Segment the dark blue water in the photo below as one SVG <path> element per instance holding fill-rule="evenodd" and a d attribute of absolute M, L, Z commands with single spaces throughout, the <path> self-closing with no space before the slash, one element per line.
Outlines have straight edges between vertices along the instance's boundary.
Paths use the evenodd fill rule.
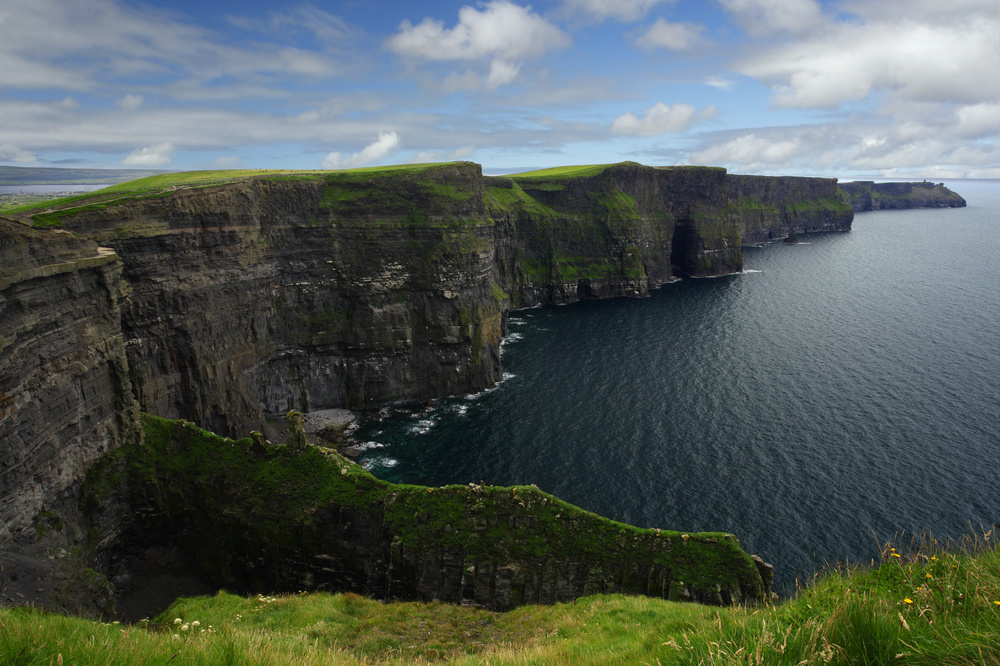
<path fill-rule="evenodd" d="M 1000 183 L 953 184 L 971 204 L 965 209 L 872 212 L 857 215 L 852 232 L 807 235 L 801 245 L 772 244 L 745 249 L 746 274 L 674 283 L 645 299 L 619 299 L 513 312 L 502 361 L 510 377 L 496 389 L 474 398 L 444 400 L 421 412 L 395 412 L 362 425 L 357 437 L 383 445 L 366 451 L 364 459 L 380 478 L 435 486 L 449 483 L 534 484 L 588 510 L 631 524 L 694 531 L 729 531 L 739 536 L 745 548 L 776 564 L 779 589 L 786 592 L 828 562 L 867 562 L 878 555 L 878 545 L 900 533 L 960 536 L 1000 517 Z"/>

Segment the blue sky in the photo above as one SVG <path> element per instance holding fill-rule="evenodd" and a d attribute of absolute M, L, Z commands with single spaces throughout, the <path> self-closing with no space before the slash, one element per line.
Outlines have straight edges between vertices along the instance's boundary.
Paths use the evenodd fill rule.
<path fill-rule="evenodd" d="M 481 163 L 485 172 L 630 160 L 652 165 L 711 164 L 739 173 L 906 178 L 1000 178 L 1000 3 L 994 0 L 611 0 L 363 2 L 351 0 L 278 3 L 257 1 L 1 0 L 0 5 L 0 164 L 27 166 L 129 167 L 177 170 L 216 168 L 331 168 L 462 159 Z"/>

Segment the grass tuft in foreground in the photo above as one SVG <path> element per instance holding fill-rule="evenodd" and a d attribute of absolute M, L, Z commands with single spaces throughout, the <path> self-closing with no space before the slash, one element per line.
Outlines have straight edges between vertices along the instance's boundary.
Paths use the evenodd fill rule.
<path fill-rule="evenodd" d="M 777 665 L 828 664 L 1000 664 L 1000 557 L 989 530 L 979 535 L 947 549 L 928 537 L 904 547 L 886 546 L 879 566 L 826 573 L 787 602 L 759 610 L 705 607 L 640 597 L 596 596 L 548 607 L 528 606 L 504 614 L 435 603 L 380 603 L 350 594 L 308 594 L 243 598 L 227 594 L 179 600 L 156 619 L 131 626 L 98 623 L 25 609 L 0 609 L 0 664 L 159 664 L 173 661 L 188 664 L 420 664 L 448 662 L 462 664 L 718 664 Z"/>

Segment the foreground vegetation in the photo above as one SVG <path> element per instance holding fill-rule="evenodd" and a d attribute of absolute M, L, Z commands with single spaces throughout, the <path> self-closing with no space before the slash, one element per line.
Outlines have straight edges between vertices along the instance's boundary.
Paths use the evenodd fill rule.
<path fill-rule="evenodd" d="M 25 609 L 0 609 L 0 664 L 157 664 L 172 661 L 189 664 L 367 664 L 448 662 L 466 664 L 1000 664 L 1000 556 L 988 531 L 949 550 L 928 538 L 898 549 L 887 545 L 878 567 L 828 572 L 788 601 L 765 609 L 717 608 L 638 597 L 596 596 L 550 607 L 528 606 L 503 614 L 442 604 L 403 603 L 383 604 L 350 594 L 238 597 L 227 594 L 179 600 L 160 617 L 133 625 L 104 624 Z"/>

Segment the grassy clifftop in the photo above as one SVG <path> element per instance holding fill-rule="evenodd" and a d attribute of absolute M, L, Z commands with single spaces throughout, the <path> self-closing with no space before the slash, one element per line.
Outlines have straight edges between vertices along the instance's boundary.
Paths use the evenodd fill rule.
<path fill-rule="evenodd" d="M 241 597 L 227 594 L 178 600 L 170 609 L 150 621 L 130 626 L 99 623 L 25 609 L 0 610 L 0 662 L 15 664 L 81 663 L 122 664 L 175 662 L 194 664 L 511 664 L 838 664 L 1000 664 L 1000 556 L 988 533 L 949 551 L 930 540 L 897 550 L 886 545 L 879 565 L 821 576 L 786 603 L 761 609 L 717 608 L 639 597 L 599 595 L 553 606 L 526 606 L 504 614 L 438 603 L 379 603 L 349 594 L 301 594 Z"/>

